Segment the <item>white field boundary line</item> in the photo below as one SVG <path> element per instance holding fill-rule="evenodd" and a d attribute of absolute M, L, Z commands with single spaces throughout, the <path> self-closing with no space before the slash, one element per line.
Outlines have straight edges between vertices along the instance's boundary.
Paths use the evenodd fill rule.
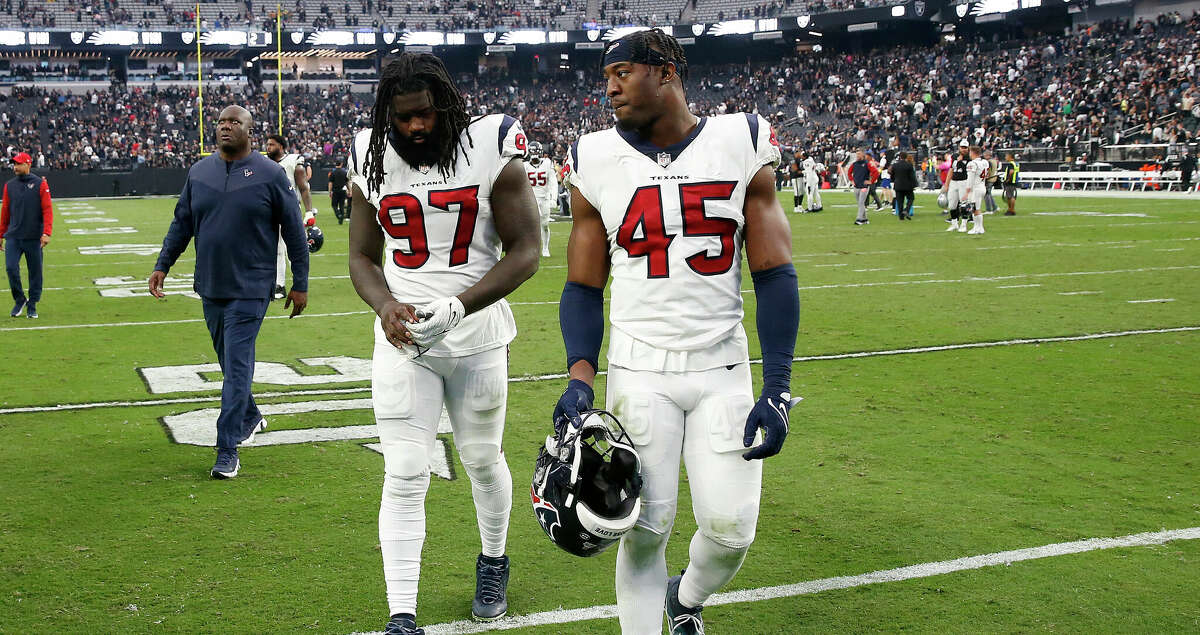
<path fill-rule="evenodd" d="M 1161 303 L 1172 302 L 1176 300 L 1173 298 L 1158 298 L 1156 299 L 1130 300 L 1125 301 L 1128 303 L 1133 303 L 1137 304 L 1144 303 Z"/>
<path fill-rule="evenodd" d="M 794 258 L 853 256 L 940 252 L 972 250 L 986 251 L 991 250 L 1048 247 L 1093 247 L 1096 243 L 1051 242 L 1046 240 L 1028 240 L 1017 244 L 1007 245 L 984 245 L 965 247 L 893 250 L 857 251 L 845 254 L 830 252 L 798 254 Z M 1066 225 L 1043 227 L 1009 227 L 1004 231 L 1021 230 L 1034 230 L 1073 229 L 1095 227 L 1114 227 L 1160 225 L 1177 225 L 1200 224 L 1200 221 L 1151 221 L 1138 223 L 1113 223 Z M 43 266 L 49 268 L 64 267 L 116 266 L 125 265 L 153 265 L 153 258 L 148 257 L 144 260 L 134 261 L 67 263 L 48 263 Z M 1200 240 L 1200 237 L 1176 237 L 1172 238 L 1138 239 L 1130 241 L 1138 243 Z M 813 234 L 805 237 L 809 239 L 841 238 L 844 234 Z M 311 257 L 323 257 L 346 256 L 346 253 L 331 253 L 315 253 Z M 566 269 L 566 265 L 541 265 L 539 269 Z M 192 263 L 195 258 L 186 256 L 177 261 L 176 265 Z M 989 242 L 1004 240 L 1015 241 L 1019 238 L 994 236 Z M 804 262 L 799 259 L 792 262 Z"/>
<path fill-rule="evenodd" d="M 1175 541 L 1200 539 L 1200 527 L 1141 533 L 1109 538 L 1093 538 L 912 565 L 850 576 L 838 576 L 785 585 L 756 588 L 715 594 L 707 602 L 706 607 L 787 598 L 876 584 L 925 578 L 1028 561 L 1109 549 L 1153 546 Z M 458 635 L 613 618 L 617 616 L 617 606 L 612 604 L 575 609 L 563 609 L 508 617 L 489 623 L 458 621 L 422 627 L 428 635 Z"/>
<path fill-rule="evenodd" d="M 975 342 L 931 346 L 793 357 L 793 363 L 866 358 L 875 357 L 1034 344 L 1081 341 L 1144 335 L 1200 331 L 1200 325 L 1149 329 L 1140 329 L 1067 336 L 1059 336 Z M 220 402 L 220 395 L 142 400 L 96 402 L 42 406 L 29 406 L 0 409 L 0 415 L 90 409 L 113 407 L 132 407 L 211 402 Z M 256 398 L 350 394 L 370 391 L 369 386 L 335 389 L 314 389 L 255 393 Z M 565 373 L 514 376 L 509 378 L 509 383 L 525 383 L 565 379 L 569 376 Z M 749 364 L 761 364 L 761 359 L 752 359 Z M 607 372 L 602 370 L 596 374 L 603 377 Z"/>
<path fill-rule="evenodd" d="M 971 282 L 990 282 L 1031 278 L 1062 277 L 1107 275 L 1200 269 L 1200 265 L 1184 265 L 1180 266 L 1152 267 L 1095 271 L 1055 272 L 1015 274 L 1001 276 L 981 277 L 970 276 L 956 279 L 909 279 L 897 281 L 890 281 L 855 283 L 842 283 L 802 286 L 798 287 L 799 291 L 925 284 L 953 284 Z M 17 327 L 0 327 L 0 332 L 17 331 L 59 330 L 67 329 L 161 325 L 203 322 L 203 318 L 183 318 L 185 319 L 135 322 L 53 325 Z M 309 318 L 347 316 L 370 314 L 370 310 L 354 311 L 300 315 L 297 319 Z M 509 302 L 510 306 L 558 305 L 557 299 L 548 301 L 519 301 Z M 753 289 L 742 289 L 741 294 L 754 294 Z M 284 319 L 288 316 L 269 316 L 264 319 Z"/>

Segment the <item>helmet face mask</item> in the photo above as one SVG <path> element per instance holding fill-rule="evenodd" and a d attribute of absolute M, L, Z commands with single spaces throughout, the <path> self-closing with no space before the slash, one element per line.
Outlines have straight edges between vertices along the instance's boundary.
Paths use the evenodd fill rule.
<path fill-rule="evenodd" d="M 527 159 L 534 162 L 540 162 L 543 152 L 543 148 L 541 142 L 533 141 L 528 144 L 527 155 Z"/>
<path fill-rule="evenodd" d="M 609 412 L 595 410 L 584 412 L 579 429 L 565 423 L 557 426 L 555 435 L 548 437 L 538 456 L 531 489 L 531 498 L 535 515 L 544 532 L 561 549 L 578 556 L 587 557 L 601 553 L 632 528 L 640 514 L 640 458 L 620 423 Z"/>

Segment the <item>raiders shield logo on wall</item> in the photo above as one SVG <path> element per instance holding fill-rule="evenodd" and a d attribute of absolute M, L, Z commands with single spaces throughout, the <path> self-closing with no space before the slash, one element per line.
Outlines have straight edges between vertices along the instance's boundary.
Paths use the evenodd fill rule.
<path fill-rule="evenodd" d="M 657 156 L 657 161 L 660 166 L 664 168 L 670 164 L 672 160 L 670 153 L 664 152 L 660 152 Z"/>
<path fill-rule="evenodd" d="M 915 14 L 919 17 L 924 15 L 925 11 L 925 2 L 922 0 L 917 0 L 914 4 L 914 10 Z"/>

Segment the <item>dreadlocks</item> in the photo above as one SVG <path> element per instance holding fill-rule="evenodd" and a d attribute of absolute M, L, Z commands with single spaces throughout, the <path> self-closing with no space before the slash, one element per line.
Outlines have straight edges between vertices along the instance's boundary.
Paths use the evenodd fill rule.
<path fill-rule="evenodd" d="M 372 132 L 363 168 L 366 174 L 369 190 L 378 191 L 384 179 L 383 158 L 388 136 L 392 129 L 391 108 L 393 97 L 428 90 L 433 106 L 439 114 L 431 141 L 438 144 L 439 155 L 437 166 L 443 177 L 447 179 L 456 161 L 460 147 L 459 137 L 471 122 L 464 101 L 452 82 L 442 62 L 435 55 L 402 53 L 384 66 L 376 94 L 376 100 L 372 110 Z M 473 143 L 468 132 L 468 143 Z"/>
<path fill-rule="evenodd" d="M 620 39 L 631 47 L 630 56 L 635 60 L 642 60 L 647 58 L 649 48 L 661 52 L 666 60 L 674 63 L 676 67 L 676 72 L 682 80 L 687 80 L 687 62 L 685 53 L 678 41 L 672 36 L 657 28 L 634 32 Z"/>

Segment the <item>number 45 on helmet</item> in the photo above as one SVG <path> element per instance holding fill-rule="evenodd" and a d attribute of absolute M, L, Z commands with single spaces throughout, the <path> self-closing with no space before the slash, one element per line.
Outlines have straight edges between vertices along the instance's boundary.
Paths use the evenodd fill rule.
<path fill-rule="evenodd" d="M 555 435 L 548 436 L 538 455 L 531 490 L 531 497 L 534 513 L 544 532 L 557 546 L 574 555 L 586 557 L 601 553 L 632 528 L 640 514 L 641 460 L 621 423 L 610 413 L 599 409 L 583 412 L 578 428 L 564 420 L 557 423 Z"/>

